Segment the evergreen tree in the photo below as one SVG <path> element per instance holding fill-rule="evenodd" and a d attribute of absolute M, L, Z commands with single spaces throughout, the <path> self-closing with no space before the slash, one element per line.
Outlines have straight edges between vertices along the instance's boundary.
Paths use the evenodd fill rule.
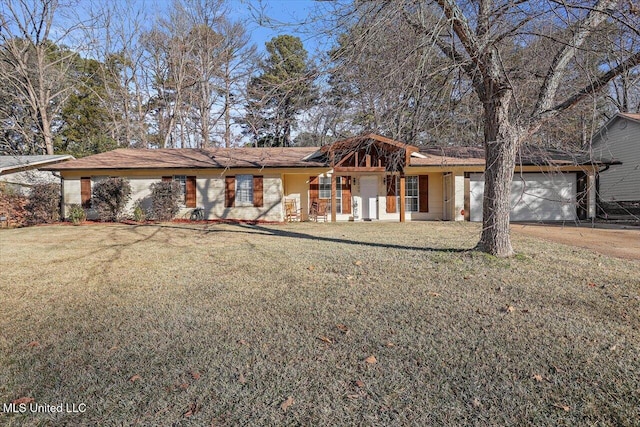
<path fill-rule="evenodd" d="M 314 84 L 314 74 L 308 58 L 308 54 L 299 38 L 291 35 L 280 35 L 265 44 L 268 54 L 267 59 L 260 64 L 261 73 L 250 81 L 248 85 L 248 100 L 247 111 L 244 121 L 245 134 L 251 134 L 256 144 L 260 146 L 292 146 L 291 132 L 295 128 L 297 115 L 314 104 L 317 90 Z"/>

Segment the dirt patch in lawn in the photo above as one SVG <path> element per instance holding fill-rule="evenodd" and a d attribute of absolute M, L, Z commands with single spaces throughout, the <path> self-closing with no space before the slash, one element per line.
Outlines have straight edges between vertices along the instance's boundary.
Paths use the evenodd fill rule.
<path fill-rule="evenodd" d="M 595 251 L 599 253 L 625 259 L 640 260 L 640 228 L 629 228 L 622 226 L 611 228 L 592 228 L 570 225 L 512 224 L 512 231 L 530 236 L 542 238 L 546 240 L 579 247 Z"/>

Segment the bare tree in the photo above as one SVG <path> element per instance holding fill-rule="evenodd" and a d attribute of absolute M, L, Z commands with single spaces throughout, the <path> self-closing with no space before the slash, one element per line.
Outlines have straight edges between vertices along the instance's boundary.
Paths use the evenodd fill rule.
<path fill-rule="evenodd" d="M 640 65 L 640 50 L 631 41 L 640 38 L 638 17 L 631 2 L 619 0 L 575 0 L 569 1 L 541 0 L 406 0 L 397 2 L 367 1 L 354 4 L 366 14 L 392 13 L 402 18 L 431 41 L 430 55 L 447 59 L 449 65 L 462 71 L 482 105 L 482 118 L 486 159 L 483 228 L 477 249 L 499 256 L 509 256 L 513 254 L 510 238 L 509 223 L 511 186 L 517 153 L 524 141 L 529 141 L 548 122 L 592 95 L 608 87 L 609 82 Z M 606 48 L 594 47 L 595 42 L 608 26 L 616 26 L 625 35 L 617 40 L 609 39 Z M 529 63 L 544 64 L 543 73 L 522 76 L 515 54 L 522 55 Z M 599 58 L 601 65 L 595 70 L 583 67 L 582 57 Z M 537 49 L 530 49 L 543 39 L 547 41 L 544 56 L 535 55 Z M 613 51 L 624 54 L 611 64 L 602 66 Z"/>
<path fill-rule="evenodd" d="M 25 109 L 30 117 L 29 123 L 36 129 L 21 128 L 20 132 L 25 138 L 38 146 L 38 150 L 51 155 L 54 151 L 54 123 L 66 98 L 74 87 L 75 82 L 70 77 L 69 71 L 81 47 L 76 44 L 72 50 L 64 47 L 77 41 L 73 37 L 86 25 L 76 17 L 62 16 L 66 13 L 72 12 L 77 5 L 56 0 L 6 0 L 1 7 L 0 24 L 0 78 L 3 86 L 9 87 L 8 93 L 16 97 L 13 102 Z M 64 21 L 64 25 L 56 25 L 58 17 Z M 13 125 L 20 127 L 21 123 L 13 121 Z"/>
<path fill-rule="evenodd" d="M 103 3 L 101 8 L 94 11 L 97 15 L 96 20 L 99 24 L 92 29 L 91 38 L 101 41 L 96 46 L 93 54 L 96 58 L 100 58 L 103 65 L 104 82 L 118 82 L 104 87 L 107 98 L 103 100 L 108 107 L 112 136 L 122 147 L 148 147 L 148 118 L 149 112 L 148 89 L 151 85 L 143 45 L 139 43 L 141 35 L 146 31 L 145 24 L 149 19 L 145 12 L 145 2 L 132 3 L 126 2 Z"/>

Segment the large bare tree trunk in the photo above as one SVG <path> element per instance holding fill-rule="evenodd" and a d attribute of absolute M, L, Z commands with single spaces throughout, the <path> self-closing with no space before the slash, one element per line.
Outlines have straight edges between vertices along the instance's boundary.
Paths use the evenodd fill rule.
<path fill-rule="evenodd" d="M 514 171 L 516 154 L 520 141 L 520 137 L 516 127 L 511 124 L 508 115 L 512 92 L 508 90 L 494 95 L 484 104 L 485 126 L 485 158 L 486 162 L 483 205 L 483 227 L 478 249 L 499 257 L 508 257 L 514 254 L 510 239 L 509 217 L 511 208 L 511 187 Z"/>

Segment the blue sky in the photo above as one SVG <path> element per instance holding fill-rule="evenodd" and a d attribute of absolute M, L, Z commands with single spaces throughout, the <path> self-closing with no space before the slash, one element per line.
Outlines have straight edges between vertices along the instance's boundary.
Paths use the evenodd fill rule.
<path fill-rule="evenodd" d="M 265 0 L 261 2 L 245 0 L 230 0 L 229 5 L 237 15 L 238 19 L 247 20 L 247 28 L 259 50 L 263 51 L 265 42 L 280 34 L 291 34 L 299 36 L 311 55 L 322 43 L 318 36 L 312 34 L 314 24 L 309 22 L 318 3 L 312 0 Z M 262 16 L 266 17 L 266 21 L 258 22 Z"/>
<path fill-rule="evenodd" d="M 313 55 L 315 50 L 326 42 L 326 38 L 321 38 L 312 34 L 313 24 L 309 24 L 310 18 L 320 3 L 313 0 L 228 0 L 227 4 L 230 10 L 230 19 L 235 20 L 245 21 L 247 30 L 260 52 L 265 52 L 265 42 L 280 34 L 292 34 L 301 38 L 306 49 Z M 150 0 L 155 8 L 155 12 L 160 14 L 171 6 L 171 0 Z"/>

